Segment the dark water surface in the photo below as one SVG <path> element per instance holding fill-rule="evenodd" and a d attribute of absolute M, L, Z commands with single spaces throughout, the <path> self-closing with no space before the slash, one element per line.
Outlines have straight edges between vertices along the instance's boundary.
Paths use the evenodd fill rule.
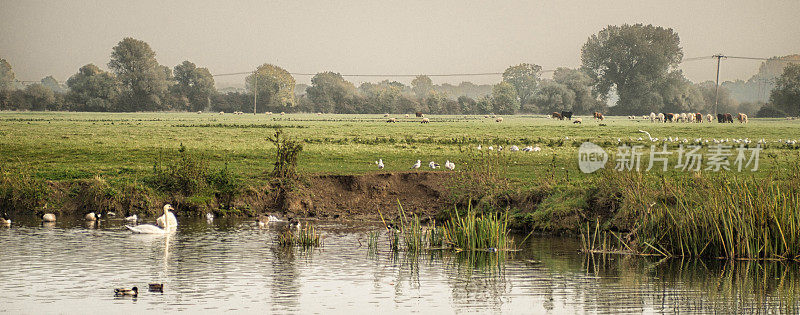
<path fill-rule="evenodd" d="M 460 254 L 438 251 L 414 254 L 389 252 L 387 235 L 381 236 L 377 252 L 368 251 L 367 232 L 379 230 L 378 226 L 315 222 L 324 235 L 324 245 L 321 249 L 280 248 L 275 238 L 282 225 L 261 230 L 249 221 L 182 221 L 177 233 L 170 235 L 135 235 L 124 229 L 120 222 L 106 221 L 97 226 L 77 221 L 63 221 L 49 227 L 33 222 L 0 228 L 0 313 L 72 313 L 76 314 L 177 312 L 208 313 L 234 312 L 239 313 L 452 313 L 456 312 L 505 313 L 709 313 L 797 313 L 800 272 L 797 264 L 774 262 L 728 262 L 713 260 L 666 260 L 618 256 L 589 256 L 578 253 L 579 241 L 575 238 L 533 237 L 520 244 L 521 252 L 501 254 Z M 114 298 L 113 288 L 134 286 L 141 288 L 138 298 Z M 165 293 L 147 293 L 147 283 L 164 283 Z"/>

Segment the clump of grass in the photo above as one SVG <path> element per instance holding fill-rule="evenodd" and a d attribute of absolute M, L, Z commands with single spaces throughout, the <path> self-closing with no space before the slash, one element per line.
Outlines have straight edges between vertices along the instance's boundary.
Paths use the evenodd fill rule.
<path fill-rule="evenodd" d="M 322 237 L 311 224 L 309 224 L 305 227 L 304 227 L 298 231 L 288 228 L 283 232 L 278 235 L 278 243 L 280 246 L 287 247 L 299 246 L 305 248 L 317 247 L 322 245 Z"/>
<path fill-rule="evenodd" d="M 4 209 L 25 210 L 30 210 L 40 208 L 45 204 L 47 196 L 47 186 L 45 182 L 30 176 L 28 173 L 19 171 L 12 171 L 0 166 L 0 208 Z"/>
<path fill-rule="evenodd" d="M 496 213 L 487 213 L 479 215 L 473 210 L 470 203 L 466 214 L 462 216 L 455 210 L 455 218 L 453 218 L 442 227 L 442 240 L 443 244 L 459 250 L 465 250 L 469 251 L 482 250 L 494 251 L 511 249 L 511 239 L 508 233 L 508 226 L 507 213 L 503 215 Z"/>
<path fill-rule="evenodd" d="M 428 241 L 429 246 L 432 248 L 438 248 L 443 246 L 444 230 L 440 227 L 436 227 L 435 219 L 430 227 L 430 228 L 425 231 L 425 237 Z"/>

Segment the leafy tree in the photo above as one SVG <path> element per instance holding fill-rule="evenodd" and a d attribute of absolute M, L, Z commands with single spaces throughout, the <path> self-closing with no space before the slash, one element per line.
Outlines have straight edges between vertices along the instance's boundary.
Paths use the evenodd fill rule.
<path fill-rule="evenodd" d="M 492 93 L 492 107 L 494 112 L 500 114 L 514 114 L 520 107 L 520 103 L 514 87 L 510 84 L 506 82 L 502 82 L 494 85 Z"/>
<path fill-rule="evenodd" d="M 800 115 L 800 64 L 793 64 L 784 68 L 783 72 L 776 82 L 776 86 L 770 94 L 770 103 L 774 105 L 774 107 L 792 116 L 796 116 Z"/>
<path fill-rule="evenodd" d="M 484 95 L 477 100 L 476 105 L 476 110 L 478 114 L 487 114 L 492 112 L 493 110 L 493 101 L 491 95 Z"/>
<path fill-rule="evenodd" d="M 716 83 L 713 81 L 706 81 L 695 85 L 702 95 L 705 104 L 704 108 L 699 109 L 699 111 L 703 111 L 710 113 L 715 113 L 715 92 L 717 97 L 717 106 L 716 111 L 719 113 L 732 113 L 737 111 L 738 106 L 731 96 L 730 92 L 725 86 L 720 86 L 716 93 L 715 90 Z"/>
<path fill-rule="evenodd" d="M 661 106 L 653 108 L 644 108 L 643 113 L 654 112 L 658 109 L 663 112 L 697 112 L 704 111 L 709 112 L 709 108 L 708 104 L 705 100 L 702 91 L 694 84 L 684 77 L 681 71 L 674 71 L 667 75 L 663 83 L 659 85 L 660 91 L 654 94 L 661 97 Z"/>
<path fill-rule="evenodd" d="M 209 104 L 211 95 L 215 94 L 214 80 L 211 74 L 207 68 L 197 68 L 195 64 L 185 60 L 184 62 L 174 67 L 174 76 L 176 83 L 172 88 L 174 93 L 186 99 L 189 106 L 186 110 L 197 111 L 205 109 Z"/>
<path fill-rule="evenodd" d="M 356 93 L 356 88 L 352 83 L 347 81 L 338 73 L 327 71 L 328 72 L 317 73 L 311 80 L 311 85 L 306 91 L 309 98 L 315 105 L 318 111 L 330 113 L 352 113 L 356 110 L 350 106 L 353 105 L 353 99 Z"/>
<path fill-rule="evenodd" d="M 112 50 L 111 59 L 108 65 L 121 83 L 122 91 L 120 100 L 122 103 L 119 109 L 125 111 L 151 111 L 164 109 L 163 100 L 168 88 L 169 73 L 170 69 L 159 64 L 155 57 L 155 53 L 146 42 L 128 37 L 119 42 Z"/>
<path fill-rule="evenodd" d="M 56 101 L 55 94 L 52 90 L 39 83 L 35 83 L 27 86 L 24 91 L 26 100 L 29 105 L 28 109 L 36 111 L 40 111 L 45 110 L 52 109 Z"/>
<path fill-rule="evenodd" d="M 531 102 L 539 80 L 540 73 L 542 69 L 540 65 L 523 63 L 518 65 L 507 68 L 504 72 L 502 76 L 504 82 L 507 82 L 514 87 L 521 103 L 524 104 Z"/>
<path fill-rule="evenodd" d="M 41 80 L 41 84 L 55 93 L 64 93 L 65 91 L 64 89 L 58 81 L 52 76 L 47 76 Z"/>
<path fill-rule="evenodd" d="M 597 34 L 591 36 L 583 46 L 581 55 L 583 67 L 589 71 L 596 80 L 596 90 L 602 97 L 606 98 L 613 87 L 617 91 L 619 98 L 614 110 L 620 114 L 637 114 L 642 112 L 638 102 L 643 99 L 651 101 L 661 99 L 659 84 L 664 82 L 668 73 L 677 66 L 683 57 L 679 36 L 671 29 L 647 25 L 638 24 L 630 25 L 626 24 L 621 26 L 608 26 Z"/>
<path fill-rule="evenodd" d="M 365 99 L 365 103 L 358 111 L 362 113 L 397 113 L 401 112 L 401 103 L 405 97 L 403 91 L 405 86 L 401 83 L 397 82 L 391 82 L 386 80 L 376 84 L 370 83 L 363 83 L 359 88 L 359 92 Z"/>
<path fill-rule="evenodd" d="M 766 117 L 770 118 L 779 117 L 786 117 L 787 113 L 778 108 L 771 104 L 765 104 L 765 105 L 761 107 L 758 111 L 756 115 L 758 117 L 764 118 Z"/>
<path fill-rule="evenodd" d="M 543 80 L 539 86 L 539 91 L 537 92 L 532 100 L 536 106 L 539 113 L 546 113 L 566 111 L 572 111 L 575 104 L 576 97 L 575 92 L 570 89 L 567 85 L 550 80 Z"/>
<path fill-rule="evenodd" d="M 291 74 L 286 70 L 280 67 L 270 64 L 263 64 L 256 69 L 255 73 L 246 77 L 246 83 L 247 91 L 252 94 L 254 83 L 257 84 L 256 90 L 258 94 L 258 102 L 257 107 L 258 111 L 282 111 L 288 108 L 295 106 L 294 89 L 295 91 L 295 80 Z"/>
<path fill-rule="evenodd" d="M 15 74 L 10 64 L 4 59 L 0 58 L 0 91 L 5 91 L 13 89 L 15 78 Z"/>
<path fill-rule="evenodd" d="M 434 90 L 434 86 L 431 79 L 427 76 L 423 75 L 420 75 L 414 78 L 411 83 L 412 87 L 412 90 L 419 99 L 423 99 L 427 97 L 430 92 Z"/>
<path fill-rule="evenodd" d="M 70 77 L 66 82 L 69 90 L 66 96 L 67 101 L 74 105 L 73 109 L 81 111 L 114 111 L 113 105 L 120 92 L 120 84 L 112 74 L 102 70 L 93 64 L 88 64 L 81 67 L 76 74 Z"/>
<path fill-rule="evenodd" d="M 476 114 L 478 113 L 477 108 L 477 104 L 476 100 L 468 96 L 463 95 L 458 97 L 457 102 L 458 105 L 462 114 Z"/>
<path fill-rule="evenodd" d="M 589 114 L 595 111 L 602 111 L 603 103 L 598 101 L 592 90 L 594 82 L 590 76 L 585 72 L 577 69 L 561 68 L 557 68 L 553 75 L 553 81 L 557 83 L 562 84 L 572 91 L 575 97 L 571 109 L 575 114 L 582 115 Z"/>

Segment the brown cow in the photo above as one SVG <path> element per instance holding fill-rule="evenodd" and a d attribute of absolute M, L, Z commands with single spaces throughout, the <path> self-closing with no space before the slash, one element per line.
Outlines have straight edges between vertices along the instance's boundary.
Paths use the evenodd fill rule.
<path fill-rule="evenodd" d="M 596 120 L 600 120 L 600 121 L 604 120 L 604 117 L 602 113 L 598 112 L 594 112 L 593 115 L 595 119 Z"/>
<path fill-rule="evenodd" d="M 560 120 L 562 120 L 565 118 L 561 115 L 562 114 L 558 112 L 554 112 L 551 114 L 551 118 L 556 119 L 556 118 Z"/>
<path fill-rule="evenodd" d="M 724 113 L 724 122 L 729 123 L 733 123 L 733 117 L 730 113 L 726 113 L 725 115 Z"/>
<path fill-rule="evenodd" d="M 422 112 L 417 112 L 415 113 L 416 117 L 422 117 L 424 116 Z"/>
<path fill-rule="evenodd" d="M 748 121 L 748 117 L 747 115 L 742 113 L 738 113 L 738 117 L 737 117 L 740 123 L 747 123 Z"/>

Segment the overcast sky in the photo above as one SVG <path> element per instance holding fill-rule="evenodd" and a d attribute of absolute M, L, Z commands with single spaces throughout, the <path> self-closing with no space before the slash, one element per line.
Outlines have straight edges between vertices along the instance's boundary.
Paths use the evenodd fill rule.
<path fill-rule="evenodd" d="M 679 34 L 685 57 L 708 56 L 719 52 L 734 56 L 765 57 L 800 53 L 800 1 L 642 1 L 296 1 L 51 1 L 24 1 L 0 0 L 0 56 L 11 64 L 19 80 L 38 80 L 50 74 L 63 81 L 85 64 L 92 63 L 106 69 L 112 47 L 124 37 L 133 37 L 147 42 L 155 50 L 159 63 L 172 67 L 187 59 L 217 74 L 252 70 L 261 63 L 274 63 L 292 72 L 314 73 L 329 70 L 347 74 L 397 73 L 412 74 L 502 72 L 507 66 L 524 62 L 539 64 L 545 69 L 580 66 L 580 49 L 589 36 L 609 25 L 643 23 L 673 28 Z M 759 61 L 725 60 L 720 75 L 722 80 L 747 79 L 758 70 Z M 684 63 L 682 67 L 687 77 L 695 82 L 714 79 L 715 63 L 712 59 Z M 500 76 L 435 78 L 433 83 L 471 81 L 477 83 L 496 83 Z M 240 84 L 244 77 L 217 77 L 218 84 Z M 309 82 L 309 76 L 295 76 L 299 84 Z M 374 78 L 347 78 L 355 82 L 378 80 Z M 410 79 L 397 79 L 408 84 Z"/>

